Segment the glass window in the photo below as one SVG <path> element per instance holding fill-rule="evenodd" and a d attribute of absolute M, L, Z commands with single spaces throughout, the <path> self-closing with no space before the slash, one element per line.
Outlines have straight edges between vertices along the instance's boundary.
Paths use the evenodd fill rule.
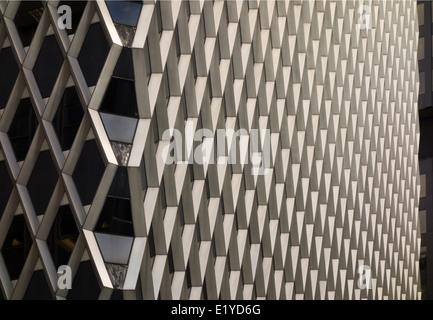
<path fill-rule="evenodd" d="M 6 48 L 0 49 L 0 71 L 1 69 L 0 76 L 0 109 L 5 108 L 13 88 L 19 72 L 19 69 L 12 52 L 12 49 L 10 47 Z"/>
<path fill-rule="evenodd" d="M 123 167 L 119 166 L 116 172 L 116 174 L 113 180 L 113 182 L 108 193 L 109 196 L 121 198 L 130 198 L 129 178 L 128 177 L 127 167 Z"/>
<path fill-rule="evenodd" d="M 22 214 L 14 216 L 14 217 L 2 247 L 1 251 L 7 268 L 9 272 L 9 275 L 12 280 L 18 279 L 32 244 L 32 240 L 26 224 L 24 216 Z"/>
<path fill-rule="evenodd" d="M 131 205 L 129 199 L 120 198 L 108 196 L 106 200 L 96 227 L 94 231 L 119 235 L 130 236 L 134 237 L 134 232 L 132 220 Z"/>
<path fill-rule="evenodd" d="M 54 261 L 55 266 L 58 267 L 61 265 L 67 265 L 71 254 L 75 246 L 79 233 L 71 210 L 68 204 L 60 207 L 56 216 L 47 239 L 47 244 Z"/>
<path fill-rule="evenodd" d="M 67 300 L 97 300 L 101 291 L 98 282 L 97 278 L 93 269 L 92 263 L 89 261 L 82 261 L 80 264 L 72 284 L 72 289 L 68 291 Z"/>
<path fill-rule="evenodd" d="M 73 177 L 75 184 L 83 205 L 87 205 L 91 203 L 98 187 L 105 169 L 104 163 L 102 159 L 97 145 L 95 140 L 85 141 L 84 146 L 74 171 L 73 173 Z"/>
<path fill-rule="evenodd" d="M 0 187 L 0 219 L 2 218 L 3 212 L 6 207 L 8 201 L 13 188 L 13 186 L 7 169 L 5 161 L 1 161 L 0 164 L 0 182 L 1 180 Z"/>
<path fill-rule="evenodd" d="M 28 182 L 27 186 L 28 192 L 32 201 L 36 214 L 40 215 L 44 214 L 50 200 L 53 192 L 58 180 L 57 170 L 56 169 L 53 162 L 49 151 L 41 151 L 39 155 Z"/>
<path fill-rule="evenodd" d="M 78 61 L 88 86 L 92 86 L 96 85 L 98 79 L 103 67 L 110 48 L 105 37 L 105 35 L 100 23 L 96 23 L 91 25 L 86 36 L 83 46 L 78 57 Z"/>
<path fill-rule="evenodd" d="M 15 17 L 14 21 L 22 42 L 24 48 L 25 47 L 29 46 L 32 40 L 37 28 L 39 22 L 42 16 L 44 10 L 44 6 L 42 5 L 41 1 L 21 1 L 21 3 Z"/>
<path fill-rule="evenodd" d="M 82 107 L 77 93 L 75 87 L 66 88 L 56 114 L 53 120 L 53 125 L 56 130 L 57 136 L 59 140 L 62 150 L 69 150 L 72 145 L 84 114 L 83 108 Z"/>
<path fill-rule="evenodd" d="M 138 121 L 136 118 L 127 117 L 105 113 L 101 112 L 100 115 L 103 122 L 109 139 L 113 141 L 127 143 L 132 143 L 134 136 L 135 131 Z"/>
<path fill-rule="evenodd" d="M 17 160 L 18 162 L 24 160 L 33 138 L 36 131 L 38 125 L 38 121 L 34 112 L 32 104 L 30 98 L 26 98 L 21 100 L 16 112 L 10 128 L 8 132 L 8 135 Z"/>
<path fill-rule="evenodd" d="M 50 96 L 53 88 L 57 79 L 59 73 L 64 60 L 61 52 L 58 46 L 55 36 L 52 35 L 45 38 L 40 52 L 34 66 L 33 71 L 35 78 L 40 90 L 41 94 L 43 98 Z"/>
<path fill-rule="evenodd" d="M 140 1 L 123 1 L 115 0 L 113 1 L 107 0 L 106 3 L 109 10 L 114 23 L 116 23 L 136 27 L 137 25 L 142 6 Z"/>
<path fill-rule="evenodd" d="M 38 270 L 33 272 L 32 276 L 23 299 L 24 300 L 52 300 L 52 295 L 47 283 L 47 279 L 45 275 L 43 270 Z"/>
<path fill-rule="evenodd" d="M 131 48 L 124 47 L 118 60 L 115 68 L 113 72 L 113 76 L 124 79 L 130 80 L 134 80 L 134 76 L 133 61 L 132 52 Z"/>
<path fill-rule="evenodd" d="M 132 117 L 138 117 L 138 112 L 136 96 L 135 85 L 134 81 L 127 80 L 115 77 L 112 77 L 99 111 L 104 112 L 120 115 Z"/>

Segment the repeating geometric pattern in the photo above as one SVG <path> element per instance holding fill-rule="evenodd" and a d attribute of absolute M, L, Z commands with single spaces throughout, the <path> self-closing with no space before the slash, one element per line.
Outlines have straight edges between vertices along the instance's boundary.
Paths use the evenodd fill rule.
<path fill-rule="evenodd" d="M 70 298 L 72 290 L 58 288 L 57 264 L 47 242 L 60 207 L 69 206 L 78 234 L 67 262 L 74 280 L 82 263 L 90 261 L 99 286 L 98 298 L 110 299 L 120 291 L 125 299 L 420 299 L 418 203 L 419 199 L 418 154 L 418 29 L 416 1 L 143 1 L 135 27 L 124 27 L 113 21 L 107 1 L 87 1 L 73 35 L 57 26 L 59 1 L 42 1 L 41 19 L 30 43 L 23 44 L 15 24 L 20 1 L 0 1 L 0 48 L 12 50 L 18 73 L 5 105 L 0 111 L 0 159 L 6 169 L 0 179 L 12 185 L 0 222 L 0 244 L 2 248 L 14 217 L 23 216 L 31 242 L 21 270 L 14 279 L 1 250 L 0 259 L 0 281 L 4 299 L 23 299 L 34 273 L 41 269 L 53 299 Z M 271 151 L 265 175 L 252 175 L 252 164 L 229 163 L 226 156 L 209 165 L 184 160 L 165 165 L 162 150 L 171 143 L 162 137 L 165 129 L 177 129 L 185 135 L 185 123 L 190 123 L 194 132 L 204 127 L 216 135 L 217 129 L 236 130 L 270 129 L 269 140 L 260 135 L 259 151 Z M 128 51 L 132 60 L 135 107 L 130 113 L 103 112 L 104 98 L 111 91 L 110 80 Z M 127 184 L 126 208 L 115 208 L 129 214 L 133 230 L 129 233 L 103 232 L 99 223 L 110 194 L 122 175 Z M 54 119 L 64 92 L 74 87 L 84 112 L 75 136 L 66 150 L 57 134 Z M 34 133 L 26 155 L 18 160 L 10 129 L 21 100 L 29 98 L 35 121 Z M 35 69 L 47 35 L 53 35 L 63 62 L 55 73 L 52 90 L 41 90 Z M 41 213 L 31 192 L 32 175 L 38 168 L 38 159 L 47 149 L 56 178 Z M 96 82 L 90 84 L 80 57 L 93 55 L 86 43 L 93 26 L 101 26 L 108 47 Z M 88 202 L 74 173 L 82 160 L 91 167 L 98 159 L 83 158 L 90 143 L 96 143 L 103 168 L 94 194 Z M 359 266 L 371 266 L 372 288 L 368 290 L 357 287 Z M 358 7 L 371 7 L 371 28 L 360 28 Z M 199 142 L 185 139 L 184 144 L 196 147 Z"/>

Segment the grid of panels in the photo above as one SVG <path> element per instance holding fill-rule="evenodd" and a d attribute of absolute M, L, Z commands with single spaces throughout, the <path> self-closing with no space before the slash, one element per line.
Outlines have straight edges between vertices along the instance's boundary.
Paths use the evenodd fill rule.
<path fill-rule="evenodd" d="M 143 1 L 135 26 L 115 24 L 105 1 L 87 1 L 73 35 L 57 27 L 59 1 L 42 2 L 43 10 L 31 11 L 40 20 L 27 46 L 16 24 L 21 1 L 0 1 L 0 48 L 11 49 L 18 71 L 5 106 L 0 111 L 1 180 L 11 181 L 0 222 L 0 282 L 3 296 L 8 299 L 23 299 L 36 273 L 42 270 L 47 289 L 52 298 L 70 298 L 73 290 L 58 288 L 57 262 L 48 242 L 54 225 L 66 206 L 79 233 L 74 241 L 63 243 L 72 249 L 66 261 L 76 279 L 82 265 L 90 260 L 98 286 L 97 297 L 105 300 L 113 297 L 159 299 L 419 299 L 419 261 L 420 240 L 418 217 L 419 182 L 418 173 L 417 56 L 418 30 L 416 1 Z M 185 123 L 191 123 L 193 132 L 203 127 L 215 134 L 217 129 L 271 130 L 269 140 L 261 136 L 260 151 L 270 150 L 269 170 L 263 175 L 251 175 L 251 164 L 230 164 L 224 156 L 218 164 L 202 165 L 185 161 L 167 165 L 162 160 L 163 151 L 170 142 L 163 139 L 164 130 L 174 128 L 185 134 Z M 53 124 L 67 88 L 74 88 L 84 112 L 71 146 L 65 150 Z M 22 270 L 13 278 L 4 243 L 16 218 L 28 232 Z M 50 69 L 52 85 L 42 86 L 35 73 L 48 36 L 57 46 L 61 64 Z M 20 126 L 13 124 L 19 109 L 33 115 L 22 124 L 32 132 L 21 160 L 16 145 Z M 85 191 L 87 181 L 76 176 L 80 161 L 96 168 L 102 164 L 99 176 L 89 169 L 88 179 L 98 179 L 94 194 Z M 88 36 L 97 27 L 104 32 L 107 50 L 104 55 L 88 50 Z M 133 99 L 120 109 L 105 99 L 106 93 L 122 86 Z M 358 269 L 362 264 L 372 267 L 372 288 L 368 290 L 357 287 Z M 89 64 L 84 67 L 83 58 L 95 54 L 101 69 L 95 80 L 88 76 Z M 358 8 L 366 4 L 371 10 L 371 28 L 360 28 Z M 130 224 L 130 228 L 106 229 L 105 213 Z M 35 171 L 51 176 L 38 184 Z M 31 195 L 40 188 L 44 189 L 45 200 Z M 131 133 L 116 129 L 117 123 L 125 123 Z M 197 146 L 191 137 L 183 144 Z M 116 73 L 122 73 L 122 80 L 113 80 Z M 85 157 L 89 149 L 95 157 Z"/>

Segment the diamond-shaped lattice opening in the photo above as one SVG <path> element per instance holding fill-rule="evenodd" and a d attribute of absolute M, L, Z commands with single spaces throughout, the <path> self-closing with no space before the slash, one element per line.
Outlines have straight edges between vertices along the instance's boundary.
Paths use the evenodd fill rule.
<path fill-rule="evenodd" d="M 89 29 L 79 55 L 78 60 L 87 84 L 89 87 L 96 85 L 98 79 L 103 67 L 110 48 L 100 23 L 96 23 L 91 25 Z"/>
<path fill-rule="evenodd" d="M 28 192 L 32 201 L 36 214 L 39 215 L 44 214 L 54 190 L 55 187 L 58 180 L 58 176 L 57 171 L 54 165 L 49 150 L 40 152 L 27 185 Z"/>
<path fill-rule="evenodd" d="M 44 270 L 38 270 L 34 271 L 32 277 L 28 286 L 25 294 L 23 300 L 52 300 L 53 298 L 50 290 L 48 286 L 47 279 L 43 271 Z"/>
<path fill-rule="evenodd" d="M 13 280 L 18 279 L 32 245 L 32 239 L 27 226 L 24 216 L 22 214 L 14 216 L 14 217 L 7 234 L 4 243 L 2 247 L 2 254 L 9 273 L 10 279 Z"/>
<path fill-rule="evenodd" d="M 13 184 L 12 184 L 8 171 L 6 167 L 6 163 L 3 161 L 0 162 L 0 182 L 1 180 L 0 187 L 0 220 L 2 216 L 5 209 L 11 193 L 13 188 Z"/>
<path fill-rule="evenodd" d="M 43 98 L 49 97 L 51 93 L 64 60 L 61 52 L 54 35 L 46 36 L 33 69 L 33 72 Z"/>
<path fill-rule="evenodd" d="M 90 261 L 82 261 L 73 280 L 71 288 L 67 296 L 67 300 L 97 300 L 101 291 L 94 271 L 92 265 Z"/>
<path fill-rule="evenodd" d="M 134 81 L 119 78 L 115 77 L 112 77 L 99 111 L 119 115 L 133 117 L 138 117 L 138 110 L 137 105 L 135 85 Z"/>
<path fill-rule="evenodd" d="M 0 71 L 1 69 L 0 76 L 0 109 L 5 108 L 11 93 L 19 72 L 19 69 L 14 57 L 11 47 L 7 47 L 0 50 Z"/>
<path fill-rule="evenodd" d="M 87 3 L 87 1 L 80 1 L 76 0 L 78 1 L 60 1 L 58 9 L 59 8 L 64 5 L 68 6 L 71 10 L 72 15 L 71 18 L 71 24 L 70 28 L 68 27 L 65 29 L 68 35 L 75 34 L 76 31 Z M 60 10 L 60 17 L 62 17 L 64 13 L 65 12 Z"/>
<path fill-rule="evenodd" d="M 94 197 L 100 182 L 105 169 L 105 166 L 100 153 L 99 149 L 95 140 L 85 141 L 84 146 L 74 171 L 73 173 L 73 177 L 75 184 L 83 205 L 88 205 L 92 203 Z"/>
<path fill-rule="evenodd" d="M 8 134 L 11 144 L 15 154 L 16 159 L 18 162 L 24 160 L 29 149 L 33 138 L 35 134 L 38 125 L 38 121 L 31 102 L 30 98 L 21 99 L 14 116 L 14 118 L 9 129 Z"/>
<path fill-rule="evenodd" d="M 84 112 L 77 94 L 75 87 L 70 87 L 65 89 L 64 93 L 52 122 L 57 134 L 62 150 L 69 150 L 71 147 L 74 140 L 82 119 L 84 115 Z"/>
<path fill-rule="evenodd" d="M 14 19 L 16 27 L 20 36 L 23 47 L 29 46 L 32 40 L 37 28 L 39 22 L 42 16 L 44 9 L 44 7 L 41 1 L 21 1 L 20 5 Z"/>
<path fill-rule="evenodd" d="M 60 207 L 54 221 L 47 239 L 47 244 L 56 267 L 57 268 L 62 265 L 67 265 L 71 254 L 75 246 L 79 233 L 72 213 L 69 205 L 60 206 Z"/>

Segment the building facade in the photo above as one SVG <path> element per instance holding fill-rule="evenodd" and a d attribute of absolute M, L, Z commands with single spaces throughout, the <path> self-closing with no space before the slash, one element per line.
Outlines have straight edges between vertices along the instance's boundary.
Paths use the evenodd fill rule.
<path fill-rule="evenodd" d="M 433 179 L 432 175 L 433 165 L 433 150 L 430 144 L 429 138 L 432 131 L 432 87 L 432 77 L 433 71 L 431 58 L 432 54 L 432 12 L 433 8 L 431 2 L 425 1 L 418 1 L 419 33 L 419 41 L 418 52 L 420 81 L 419 102 L 420 142 L 419 153 L 420 175 L 421 188 L 419 208 L 420 216 L 421 248 L 420 265 L 422 292 L 423 299 L 433 300 L 433 222 L 432 218 L 433 210 L 432 195 Z"/>
<path fill-rule="evenodd" d="M 421 298 L 419 197 L 421 192 L 418 161 L 419 131 L 418 106 L 418 28 L 417 1 L 13 1 L 2 1 L 0 7 L 0 283 L 2 299 L 417 299 Z"/>

